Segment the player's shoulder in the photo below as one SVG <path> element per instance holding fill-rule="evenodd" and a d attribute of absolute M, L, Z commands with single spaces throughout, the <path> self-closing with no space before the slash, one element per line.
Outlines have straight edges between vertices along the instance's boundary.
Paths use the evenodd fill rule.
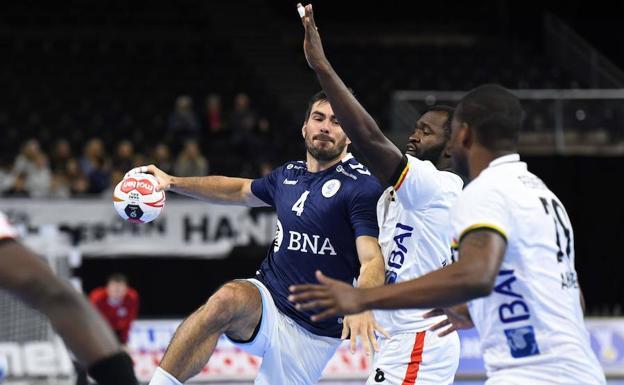
<path fill-rule="evenodd" d="M 341 178 L 356 186 L 362 186 L 362 184 L 369 184 L 373 186 L 379 185 L 381 189 L 381 185 L 377 178 L 373 175 L 367 167 L 361 163 L 351 154 L 348 154 L 336 168 L 336 171 L 341 174 Z"/>
<path fill-rule="evenodd" d="M 471 181 L 468 184 L 463 190 L 459 197 L 458 202 L 465 206 L 475 205 L 481 202 L 487 202 L 494 203 L 494 201 L 505 201 L 505 197 L 508 195 L 506 183 L 498 178 L 494 177 L 490 174 L 481 173 L 481 174 Z"/>
<path fill-rule="evenodd" d="M 280 166 L 273 171 L 283 175 L 294 175 L 301 174 L 306 172 L 307 168 L 305 161 L 297 160 L 293 160 L 286 162 Z"/>
<path fill-rule="evenodd" d="M 464 180 L 456 173 L 450 170 L 439 170 L 430 160 L 421 160 L 411 155 L 406 154 L 409 168 L 407 174 L 408 177 L 415 172 L 418 171 L 421 178 L 439 187 L 444 192 L 452 193 L 456 195 L 460 193 L 464 186 Z"/>

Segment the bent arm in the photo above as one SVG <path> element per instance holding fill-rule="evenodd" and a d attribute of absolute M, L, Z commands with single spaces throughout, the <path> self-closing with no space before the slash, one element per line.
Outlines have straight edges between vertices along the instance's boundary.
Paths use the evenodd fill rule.
<path fill-rule="evenodd" d="M 252 192 L 251 187 L 252 179 L 219 176 L 187 177 L 182 178 L 173 176 L 171 178 L 170 190 L 191 197 L 209 202 L 230 205 L 243 205 L 253 207 L 267 206 L 267 204 L 258 198 Z"/>
<path fill-rule="evenodd" d="M 379 178 L 382 183 L 394 183 L 390 181 L 403 156 L 400 150 L 384 135 L 375 121 L 353 95 L 327 61 L 326 65 L 315 70 L 319 82 L 325 92 L 335 114 L 341 126 L 353 144 L 361 153 L 367 161 L 367 165 L 374 175 Z"/>
<path fill-rule="evenodd" d="M 356 247 L 361 267 L 357 283 L 357 286 L 361 288 L 367 288 L 381 286 L 384 284 L 385 274 L 385 264 L 377 238 L 370 236 L 361 236 L 356 239 Z"/>
<path fill-rule="evenodd" d="M 476 298 L 489 295 L 493 289 L 504 255 L 506 247 L 506 240 L 500 233 L 484 229 L 474 231 L 466 235 L 460 244 L 459 255 L 459 261 L 442 269 L 435 271 L 413 280 L 372 289 L 366 289 L 362 296 L 365 302 L 364 307 L 368 309 L 430 308 L 441 307 L 447 307 L 463 303 Z"/>

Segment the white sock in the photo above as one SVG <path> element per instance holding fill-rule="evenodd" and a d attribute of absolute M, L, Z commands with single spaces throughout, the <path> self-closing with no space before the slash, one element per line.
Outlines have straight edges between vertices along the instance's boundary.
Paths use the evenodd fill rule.
<path fill-rule="evenodd" d="M 175 377 L 160 367 L 157 368 L 149 384 L 150 385 L 182 385 L 182 383 L 178 381 Z"/>

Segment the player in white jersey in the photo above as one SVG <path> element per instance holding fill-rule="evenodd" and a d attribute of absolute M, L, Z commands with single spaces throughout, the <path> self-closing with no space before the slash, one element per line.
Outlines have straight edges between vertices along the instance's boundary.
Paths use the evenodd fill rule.
<path fill-rule="evenodd" d="M 505 89 L 495 85 L 485 85 L 471 91 L 460 101 L 453 118 L 452 152 L 455 165 L 466 172 L 472 180 L 452 209 L 451 217 L 459 260 L 445 268 L 408 282 L 367 290 L 351 290 L 318 273 L 318 278 L 325 285 L 310 285 L 292 288 L 297 294 L 291 300 L 306 303 L 299 306 L 304 309 L 325 308 L 315 319 L 338 313 L 351 313 L 373 308 L 388 308 L 450 306 L 468 301 L 469 316 L 478 330 L 488 376 L 487 385 L 512 384 L 530 384 L 601 385 L 606 383 L 603 371 L 591 348 L 588 335 L 583 322 L 581 294 L 574 265 L 574 239 L 571 225 L 563 205 L 539 178 L 529 172 L 517 154 L 517 140 L 521 125 L 521 108 L 518 99 Z"/>
<path fill-rule="evenodd" d="M 0 211 L 0 288 L 7 290 L 48 317 L 53 327 L 82 364 L 88 367 L 89 374 L 101 385 L 133 385 L 137 384 L 131 359 L 121 348 L 109 326 L 91 305 L 77 291 L 54 275 L 47 265 L 34 254 L 16 240 L 17 233 L 9 223 L 4 214 Z"/>
<path fill-rule="evenodd" d="M 388 186 L 378 201 L 377 214 L 380 229 L 379 242 L 385 259 L 386 285 L 413 279 L 450 264 L 451 250 L 450 208 L 462 190 L 463 180 L 450 170 L 451 160 L 448 144 L 450 138 L 453 107 L 435 106 L 424 113 L 416 123 L 413 132 L 409 137 L 405 155 L 388 139 L 384 136 L 376 123 L 359 103 L 332 68 L 323 52 L 322 43 L 314 22 L 312 7 L 307 5 L 303 21 L 305 30 L 304 51 L 310 67 L 315 71 L 343 129 L 368 162 L 373 173 Z M 368 378 L 368 384 L 452 384 L 459 360 L 459 339 L 456 333 L 441 339 L 437 334 L 426 330 L 438 322 L 439 318 L 423 318 L 428 309 L 405 309 L 390 311 L 375 312 L 376 321 L 391 335 L 379 339 L 379 352 L 375 355 L 374 370 Z"/>

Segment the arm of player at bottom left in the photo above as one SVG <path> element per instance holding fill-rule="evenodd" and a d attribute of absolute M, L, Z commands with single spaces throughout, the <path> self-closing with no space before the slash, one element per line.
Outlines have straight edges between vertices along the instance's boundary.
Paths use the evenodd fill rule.
<path fill-rule="evenodd" d="M 136 385 L 137 381 L 134 375 L 131 358 L 121 350 L 110 328 L 98 313 L 80 293 L 54 275 L 47 265 L 28 249 L 13 239 L 0 239 L 0 287 L 14 294 L 49 318 L 54 328 L 81 363 L 87 367 L 90 375 L 101 385 Z"/>

